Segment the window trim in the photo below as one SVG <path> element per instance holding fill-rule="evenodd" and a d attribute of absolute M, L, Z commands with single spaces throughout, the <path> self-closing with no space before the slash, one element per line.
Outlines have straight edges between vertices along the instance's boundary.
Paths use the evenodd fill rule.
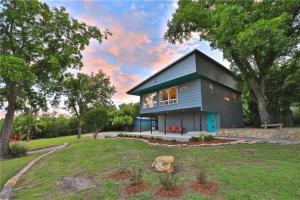
<path fill-rule="evenodd" d="M 160 90 L 159 91 L 159 106 L 163 106 L 172 105 L 178 104 L 178 94 L 179 96 L 178 90 L 178 86 L 174 86 Z M 176 98 L 174 99 L 170 99 L 170 94 L 171 88 L 175 88 L 174 87 L 176 88 Z M 166 100 L 162 100 L 162 92 L 163 90 L 167 90 L 168 92 L 168 99 Z M 171 102 L 173 103 L 170 103 Z"/>
<path fill-rule="evenodd" d="M 153 92 L 146 93 L 142 95 L 142 108 L 145 109 L 153 108 L 158 106 L 158 97 L 157 99 L 158 95 L 157 91 L 155 91 Z M 154 102 L 152 107 L 148 106 L 146 106 L 146 103 L 145 105 L 144 100 L 145 96 L 150 95 L 155 93 L 156 95 L 156 102 L 155 104 Z"/>

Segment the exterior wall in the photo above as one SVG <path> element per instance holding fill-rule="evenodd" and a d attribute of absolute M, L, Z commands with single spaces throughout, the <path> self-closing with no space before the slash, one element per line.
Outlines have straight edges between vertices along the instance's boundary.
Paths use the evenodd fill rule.
<path fill-rule="evenodd" d="M 203 56 L 197 54 L 196 58 L 197 70 L 197 71 L 201 76 L 209 78 L 219 83 L 227 86 L 228 87 L 238 90 L 236 85 L 236 81 L 234 80 L 234 76 L 226 69 L 222 69 L 224 68 L 223 66 L 219 66 L 215 63 L 214 63 Z"/>
<path fill-rule="evenodd" d="M 186 132 L 187 131 L 200 131 L 200 108 L 199 111 L 187 111 L 183 112 L 183 125 L 182 125 Z M 169 127 L 172 126 L 180 127 L 181 123 L 181 113 L 179 110 L 178 112 L 168 113 L 166 115 L 166 127 L 169 126 Z M 165 120 L 164 119 L 164 115 L 158 115 L 158 129 L 160 132 L 164 132 L 164 124 Z"/>
<path fill-rule="evenodd" d="M 193 54 L 184 59 L 177 63 L 173 66 L 167 69 L 163 72 L 152 78 L 139 87 L 135 89 L 135 91 L 140 90 L 154 86 L 183 76 L 191 74 L 196 72 L 196 62 L 195 53 L 193 53 Z"/>
<path fill-rule="evenodd" d="M 151 130 L 151 120 L 149 119 L 142 119 L 141 122 L 141 130 L 143 131 L 147 131 Z M 140 129 L 140 119 L 135 118 L 137 119 L 134 120 L 134 124 L 133 129 L 135 131 L 139 131 Z"/>
<path fill-rule="evenodd" d="M 164 105 L 160 106 L 159 103 L 160 96 L 159 95 L 159 91 L 157 91 L 158 99 L 158 104 L 156 107 L 143 109 L 143 99 L 141 95 L 140 102 L 140 114 L 157 112 L 174 110 L 179 109 L 183 109 L 197 107 L 201 107 L 202 103 L 201 98 L 201 79 L 199 78 L 183 83 L 189 88 L 185 91 L 180 91 L 179 87 L 178 89 L 178 102 L 177 104 L 169 105 Z"/>
<path fill-rule="evenodd" d="M 206 112 L 213 112 L 218 114 L 220 119 L 220 128 L 242 127 L 243 125 L 243 117 L 241 99 L 240 94 L 232 90 L 213 82 L 209 81 L 205 79 L 201 79 L 202 95 L 202 110 Z M 212 95 L 209 91 L 209 83 L 213 84 L 214 92 Z M 232 98 L 233 94 L 233 93 L 237 95 L 237 100 L 235 103 Z M 229 102 L 224 101 L 224 97 L 229 97 Z"/>

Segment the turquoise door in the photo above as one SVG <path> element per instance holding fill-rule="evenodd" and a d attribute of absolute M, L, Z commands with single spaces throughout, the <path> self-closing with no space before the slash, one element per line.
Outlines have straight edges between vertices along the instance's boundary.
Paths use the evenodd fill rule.
<path fill-rule="evenodd" d="M 216 115 L 213 113 L 208 113 L 206 114 L 207 118 L 207 129 L 209 132 L 213 132 L 217 130 Z"/>

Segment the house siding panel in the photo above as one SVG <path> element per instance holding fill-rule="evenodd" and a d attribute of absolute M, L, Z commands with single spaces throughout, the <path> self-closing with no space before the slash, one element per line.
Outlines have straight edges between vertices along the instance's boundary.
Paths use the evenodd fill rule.
<path fill-rule="evenodd" d="M 141 114 L 158 112 L 175 110 L 180 109 L 190 108 L 197 107 L 201 107 L 202 103 L 201 98 L 201 82 L 200 78 L 199 78 L 187 82 L 182 85 L 186 85 L 188 89 L 185 91 L 180 91 L 179 87 L 181 86 L 179 84 L 178 89 L 178 103 L 176 104 L 159 106 L 161 105 L 155 106 L 157 107 L 143 109 L 143 104 L 142 99 L 143 99 L 141 95 L 140 102 L 140 110 Z M 159 103 L 159 98 L 160 100 L 159 91 L 157 91 L 158 95 L 158 105 Z"/>
<path fill-rule="evenodd" d="M 169 68 L 163 72 L 152 78 L 139 87 L 134 90 L 135 91 L 142 90 L 159 84 L 164 83 L 171 80 L 187 75 L 191 74 L 196 72 L 196 59 L 195 54 L 192 54 L 185 59 L 180 61 L 170 68 Z"/>
<path fill-rule="evenodd" d="M 208 112 L 213 112 L 219 114 L 220 122 L 220 127 L 223 128 L 238 127 L 242 127 L 243 125 L 243 117 L 241 99 L 240 94 L 236 92 L 235 91 L 222 86 L 216 83 L 203 79 L 201 79 L 202 95 L 202 105 L 203 111 Z M 214 92 L 212 95 L 209 91 L 209 83 L 212 83 L 214 88 Z M 234 102 L 232 97 L 234 92 L 235 95 L 236 93 L 237 98 L 237 102 Z M 230 99 L 228 103 L 224 99 L 224 97 L 228 97 Z"/>
<path fill-rule="evenodd" d="M 201 75 L 208 78 L 213 80 L 221 84 L 234 89 L 237 90 L 238 90 L 237 86 L 236 85 L 236 81 L 234 80 L 234 76 L 229 72 L 227 70 L 220 67 L 216 64 L 207 59 L 202 56 L 197 54 L 196 60 L 197 66 L 197 72 Z"/>

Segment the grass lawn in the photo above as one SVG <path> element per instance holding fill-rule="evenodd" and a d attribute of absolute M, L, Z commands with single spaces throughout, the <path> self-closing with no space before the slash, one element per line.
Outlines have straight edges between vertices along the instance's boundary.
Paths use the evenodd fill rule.
<path fill-rule="evenodd" d="M 159 187 L 158 174 L 152 171 L 151 166 L 153 160 L 156 156 L 165 155 L 174 155 L 179 169 L 177 184 L 185 188 L 185 193 L 181 199 L 201 200 L 202 199 L 271 199 L 300 199 L 300 145 L 288 145 L 255 144 L 251 145 L 243 144 L 227 146 L 196 148 L 169 148 L 154 146 L 150 146 L 140 141 L 120 140 L 110 140 L 89 140 L 82 142 L 74 143 L 67 147 L 49 156 L 32 168 L 30 172 L 25 175 L 17 186 L 18 190 L 14 195 L 14 199 L 101 199 L 110 200 L 124 199 L 124 195 L 121 191 L 124 186 L 129 183 L 126 181 L 120 182 L 111 180 L 109 177 L 112 172 L 122 168 L 129 168 L 136 166 L 143 168 L 145 173 L 145 180 L 150 183 L 150 187 L 147 191 L 134 196 L 125 197 L 127 199 L 139 199 L 143 200 L 156 199 L 154 195 L 155 188 Z M 211 179 L 215 180 L 219 185 L 219 190 L 218 194 L 208 197 L 204 197 L 191 191 L 190 184 L 196 177 L 199 167 L 206 164 Z M 59 185 L 59 181 L 66 176 L 81 176 L 91 179 L 96 187 L 75 192 L 71 191 L 65 190 Z"/>
<path fill-rule="evenodd" d="M 36 158 L 41 154 L 34 154 L 32 155 L 19 158 L 12 159 L 6 160 L 1 160 L 0 163 L 0 189 L 6 182 L 6 181 L 13 177 L 16 173 L 22 169 L 27 163 Z"/>
<path fill-rule="evenodd" d="M 28 142 L 22 142 L 28 149 L 29 150 L 37 149 L 42 148 L 54 146 L 64 144 L 65 142 L 72 143 L 76 142 L 80 142 L 87 139 L 90 139 L 90 136 L 86 135 L 82 135 L 80 140 L 77 139 L 77 135 L 71 135 L 73 136 L 68 136 L 52 138 L 42 139 L 32 140 Z"/>

